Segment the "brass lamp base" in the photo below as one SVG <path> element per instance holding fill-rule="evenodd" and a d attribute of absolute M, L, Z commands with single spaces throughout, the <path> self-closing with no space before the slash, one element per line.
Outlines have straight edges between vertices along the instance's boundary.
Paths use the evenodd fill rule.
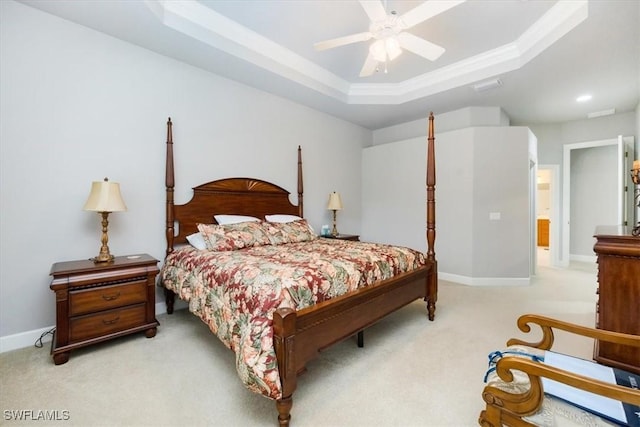
<path fill-rule="evenodd" d="M 333 210 L 333 226 L 331 234 L 334 238 L 335 237 L 339 235 L 336 224 L 336 210 Z"/>
<path fill-rule="evenodd" d="M 102 246 L 101 246 L 99 255 L 90 259 L 97 263 L 108 263 L 113 261 L 114 256 L 110 254 L 109 248 L 107 244 L 108 242 L 108 218 L 109 212 L 99 212 L 102 216 L 102 233 L 101 240 Z"/>
<path fill-rule="evenodd" d="M 101 255 L 99 255 L 97 256 L 89 259 L 93 261 L 93 262 L 97 264 L 104 263 L 109 263 L 113 261 L 115 257 L 113 255 L 109 254 L 105 257 Z"/>

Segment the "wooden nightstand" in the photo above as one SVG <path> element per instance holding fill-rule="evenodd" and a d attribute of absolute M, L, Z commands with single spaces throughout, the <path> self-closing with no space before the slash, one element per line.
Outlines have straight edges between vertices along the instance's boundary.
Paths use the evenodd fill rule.
<path fill-rule="evenodd" d="M 129 334 L 144 331 L 148 338 L 154 337 L 159 323 L 155 318 L 155 278 L 159 271 L 157 266 L 158 260 L 146 254 L 116 257 L 113 262 L 96 264 L 91 260 L 83 260 L 54 263 L 49 274 L 53 277 L 50 287 L 56 294 L 56 330 L 52 341 L 51 353 L 56 365 L 67 363 L 71 350 Z"/>
<path fill-rule="evenodd" d="M 335 236 L 331 235 L 323 236 L 320 236 L 326 238 L 344 240 L 359 241 L 359 235 L 339 234 Z"/>

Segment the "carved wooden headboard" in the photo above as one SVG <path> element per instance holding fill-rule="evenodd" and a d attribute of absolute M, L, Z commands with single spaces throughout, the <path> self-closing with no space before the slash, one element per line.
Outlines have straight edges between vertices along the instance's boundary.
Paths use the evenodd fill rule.
<path fill-rule="evenodd" d="M 196 232 L 198 223 L 215 224 L 214 215 L 221 214 L 232 214 L 254 216 L 262 219 L 269 214 L 289 214 L 303 216 L 303 182 L 301 152 L 301 147 L 298 147 L 298 160 L 297 164 L 298 182 L 298 205 L 293 205 L 289 199 L 290 193 L 281 187 L 266 181 L 254 178 L 228 178 L 211 181 L 193 188 L 194 193 L 190 201 L 181 205 L 174 204 L 174 189 L 175 185 L 173 152 L 172 123 L 170 117 L 167 122 L 166 183 L 166 226 L 167 254 L 173 251 L 174 244 L 186 243 L 186 236 Z"/>

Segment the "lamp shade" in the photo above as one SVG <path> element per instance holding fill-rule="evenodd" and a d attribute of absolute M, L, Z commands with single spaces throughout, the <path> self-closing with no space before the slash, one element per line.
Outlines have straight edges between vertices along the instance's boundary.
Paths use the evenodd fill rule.
<path fill-rule="evenodd" d="M 341 199 L 340 194 L 336 192 L 331 192 L 333 193 L 330 193 L 328 205 L 327 209 L 332 210 L 341 210 L 343 207 Z"/>
<path fill-rule="evenodd" d="M 107 177 L 103 181 L 97 181 L 92 183 L 90 195 L 83 208 L 83 210 L 101 212 L 111 212 L 126 211 L 127 209 L 121 196 L 119 183 L 109 182 Z"/>

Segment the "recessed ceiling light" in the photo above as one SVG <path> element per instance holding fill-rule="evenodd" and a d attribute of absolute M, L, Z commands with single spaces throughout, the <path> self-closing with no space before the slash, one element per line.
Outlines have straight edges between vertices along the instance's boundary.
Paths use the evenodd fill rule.
<path fill-rule="evenodd" d="M 592 99 L 592 95 L 586 94 L 584 95 L 582 95 L 576 98 L 576 102 L 584 102 L 588 101 Z"/>

